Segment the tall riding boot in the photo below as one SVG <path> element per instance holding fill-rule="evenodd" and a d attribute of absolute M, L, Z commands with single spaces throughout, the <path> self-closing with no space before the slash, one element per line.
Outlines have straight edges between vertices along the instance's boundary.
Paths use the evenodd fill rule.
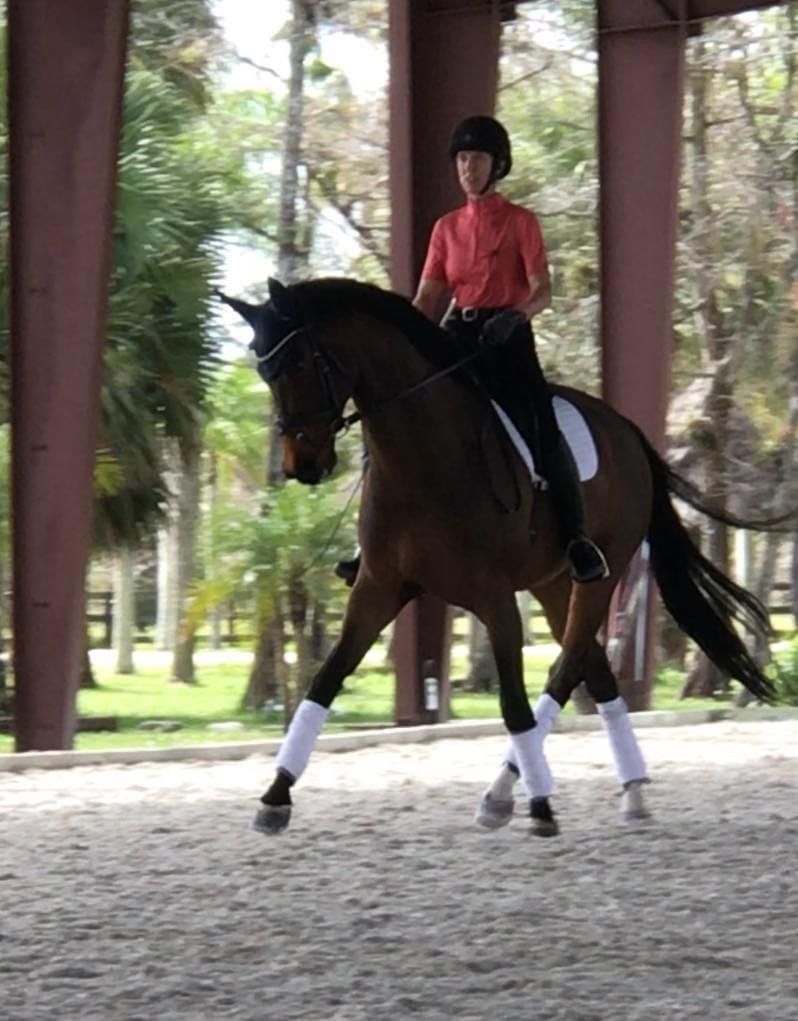
<path fill-rule="evenodd" d="M 574 581 L 585 583 L 606 578 L 610 572 L 604 555 L 600 549 L 585 533 L 584 508 L 581 483 L 579 479 L 577 467 L 570 449 L 562 434 L 558 430 L 556 442 L 546 446 L 544 473 L 549 483 L 550 493 L 565 545 L 571 576 Z"/>

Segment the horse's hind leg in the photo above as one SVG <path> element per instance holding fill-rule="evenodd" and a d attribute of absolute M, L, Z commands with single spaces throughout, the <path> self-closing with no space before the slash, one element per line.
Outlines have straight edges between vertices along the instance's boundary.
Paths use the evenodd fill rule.
<path fill-rule="evenodd" d="M 486 626 L 491 642 L 499 676 L 500 698 L 503 720 L 510 734 L 514 760 L 530 796 L 530 814 L 533 833 L 543 836 L 555 835 L 559 830 L 549 802 L 553 789 L 553 779 L 543 751 L 543 740 L 546 728 L 537 719 L 530 706 L 524 684 L 522 653 L 522 629 L 514 594 L 510 589 L 505 592 L 493 592 L 483 608 L 477 608 L 477 614 Z M 483 799 L 490 803 L 494 796 L 490 790 Z M 495 806 L 498 816 L 502 815 L 502 806 Z"/>
<path fill-rule="evenodd" d="M 274 780 L 261 799 L 262 805 L 255 818 L 254 828 L 269 835 L 279 833 L 289 825 L 292 804 L 290 790 L 304 771 L 333 701 L 340 690 L 344 680 L 358 665 L 385 625 L 395 617 L 404 603 L 416 593 L 378 587 L 367 581 L 355 584 L 347 606 L 341 636 L 310 685 L 306 697 L 297 708 L 277 756 L 277 770 Z"/>
<path fill-rule="evenodd" d="M 644 819 L 649 816 L 643 797 L 642 787 L 649 782 L 645 763 L 635 735 L 624 699 L 619 694 L 616 681 L 603 648 L 596 642 L 590 651 L 585 681 L 589 693 L 596 702 L 605 732 L 608 737 L 618 779 L 622 787 L 621 818 L 625 821 Z"/>

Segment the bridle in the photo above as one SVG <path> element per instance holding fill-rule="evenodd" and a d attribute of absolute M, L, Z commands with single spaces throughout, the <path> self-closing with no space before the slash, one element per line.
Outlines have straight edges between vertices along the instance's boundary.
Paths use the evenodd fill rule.
<path fill-rule="evenodd" d="M 346 376 L 346 372 L 332 354 L 315 339 L 307 327 L 299 326 L 290 331 L 272 350 L 263 355 L 256 355 L 256 366 L 261 377 L 268 383 L 268 374 L 260 370 L 283 352 L 294 339 L 302 335 L 306 336 L 310 347 L 314 369 L 323 396 L 324 406 L 318 410 L 295 413 L 289 417 L 279 416 L 276 422 L 281 435 L 301 439 L 309 423 L 320 419 L 325 420 L 332 436 L 346 431 L 364 416 L 359 410 L 344 416 L 343 407 L 347 400 L 339 401 L 332 370 Z M 372 413 L 422 390 L 438 380 L 447 377 L 482 354 L 484 349 L 478 348 L 450 365 L 433 373 L 396 394 L 374 403 L 368 410 L 367 415 Z"/>
<path fill-rule="evenodd" d="M 270 379 L 266 366 L 283 351 L 298 337 L 306 336 L 310 347 L 317 380 L 324 398 L 324 405 L 321 409 L 307 412 L 295 413 L 290 417 L 278 416 L 276 422 L 280 435 L 302 441 L 309 423 L 320 419 L 325 421 L 332 439 L 342 432 L 346 432 L 354 424 L 364 418 L 364 413 L 357 411 L 344 416 L 343 409 L 346 400 L 339 400 L 333 376 L 333 369 L 343 376 L 348 375 L 338 361 L 320 342 L 315 339 L 307 327 L 299 326 L 290 331 L 272 350 L 263 355 L 256 355 L 256 363 L 259 374 L 267 383 L 275 381 L 279 376 L 279 371 Z M 435 382 L 452 374 L 484 353 L 484 346 L 477 349 L 462 357 L 451 365 L 435 372 L 395 394 L 372 404 L 365 414 L 370 415 L 383 408 L 423 390 Z M 508 505 L 494 492 L 494 496 L 501 511 L 505 513 L 516 511 L 521 504 L 521 492 L 515 479 L 516 497 L 514 506 Z M 350 501 L 363 479 L 362 473 L 357 485 L 350 495 Z M 502 448 L 506 460 L 509 454 L 504 444 Z"/>
<path fill-rule="evenodd" d="M 288 346 L 291 341 L 300 336 L 306 336 L 310 347 L 313 365 L 323 398 L 324 406 L 317 411 L 297 413 L 290 416 L 278 416 L 276 422 L 280 435 L 301 439 L 309 423 L 319 419 L 325 420 L 332 436 L 347 429 L 362 416 L 357 413 L 343 416 L 344 401 L 339 400 L 333 375 L 333 369 L 346 376 L 345 371 L 335 358 L 317 342 L 306 326 L 300 326 L 291 331 L 270 351 L 264 355 L 256 355 L 256 366 L 261 377 L 268 383 L 268 374 L 261 371 L 261 366 L 265 366 Z"/>

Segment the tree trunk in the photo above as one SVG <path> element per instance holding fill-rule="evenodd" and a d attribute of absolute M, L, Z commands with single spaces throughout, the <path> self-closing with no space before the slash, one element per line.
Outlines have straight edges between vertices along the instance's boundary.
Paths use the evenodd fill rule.
<path fill-rule="evenodd" d="M 517 602 L 521 618 L 522 628 L 522 639 L 525 646 L 530 646 L 535 644 L 535 637 L 532 622 L 532 604 L 533 598 L 531 592 L 525 590 L 517 594 Z"/>
<path fill-rule="evenodd" d="M 195 626 L 188 621 L 187 612 L 190 589 L 195 578 L 196 560 L 196 536 L 199 512 L 200 480 L 200 446 L 196 444 L 183 450 L 183 468 L 180 484 L 178 531 L 179 541 L 177 597 L 179 626 L 173 660 L 171 681 L 189 684 L 196 683 L 193 656 L 195 641 Z"/>
<path fill-rule="evenodd" d="M 116 657 L 116 665 L 115 672 L 119 674 L 133 674 L 135 670 L 133 654 L 135 625 L 135 586 L 134 582 L 135 556 L 133 549 L 126 547 L 117 552 L 114 565 L 113 641 L 113 646 Z"/>
<path fill-rule="evenodd" d="M 291 696 L 292 703 L 295 708 L 304 696 L 306 686 L 312 674 L 312 644 L 308 618 L 309 603 L 307 590 L 301 576 L 300 574 L 291 579 L 288 596 L 289 610 L 296 652 L 296 663 L 293 672 L 293 682 Z"/>
<path fill-rule="evenodd" d="M 164 484 L 169 494 L 166 510 L 166 524 L 158 531 L 157 602 L 155 644 L 157 649 L 173 652 L 176 646 L 179 612 L 178 590 L 179 574 L 179 504 L 180 482 L 179 460 L 177 452 L 172 444 L 166 453 L 166 459 L 170 467 L 164 474 Z"/>
<path fill-rule="evenodd" d="M 219 493 L 217 463 L 217 455 L 212 450 L 209 455 L 209 467 L 207 487 L 211 519 L 215 519 L 218 509 Z M 210 636 L 211 648 L 215 651 L 222 649 L 222 628 L 224 617 L 224 607 L 220 605 L 215 605 L 209 614 Z M 211 535 L 210 547 L 205 567 L 206 577 L 209 582 L 216 576 L 217 560 L 217 555 Z"/>
<path fill-rule="evenodd" d="M 283 649 L 284 645 L 280 631 L 281 626 L 280 622 L 274 620 L 258 628 L 258 640 L 246 690 L 242 698 L 242 708 L 259 711 L 269 704 L 273 705 L 278 703 L 280 692 L 277 664 L 278 652 Z"/>
<path fill-rule="evenodd" d="M 733 390 L 727 378 L 728 374 L 721 366 L 718 371 L 708 405 L 712 423 L 713 441 L 706 460 L 706 475 L 705 488 L 711 504 L 722 510 L 726 510 L 728 499 L 727 463 L 728 437 L 728 416 L 733 400 Z M 704 653 L 699 651 L 695 656 L 694 662 L 681 692 L 681 698 L 698 697 L 710 698 L 726 694 L 730 689 L 730 676 L 712 663 Z M 728 527 L 721 522 L 709 520 L 708 526 L 707 556 L 711 562 L 725 574 L 729 575 L 729 554 Z"/>
<path fill-rule="evenodd" d="M 486 628 L 476 616 L 469 614 L 469 671 L 466 678 L 465 687 L 467 691 L 488 693 L 496 691 L 498 675 L 492 648 L 488 636 Z"/>
<path fill-rule="evenodd" d="M 795 532 L 792 537 L 791 577 L 791 601 L 792 611 L 794 619 L 793 624 L 794 628 L 798 628 L 798 532 Z"/>
<path fill-rule="evenodd" d="M 79 689 L 94 689 L 99 687 L 94 675 L 89 653 L 90 643 L 88 628 L 86 624 L 84 638 L 84 644 L 81 673 L 79 683 Z"/>
<path fill-rule="evenodd" d="M 783 438 L 780 454 L 775 458 L 781 467 L 781 478 L 770 511 L 776 516 L 787 513 L 795 505 L 798 473 L 798 457 L 795 449 L 798 436 L 798 350 L 791 362 L 792 381 L 791 386 L 791 411 L 788 428 Z M 770 532 L 765 535 L 763 552 L 755 586 L 753 590 L 758 599 L 767 606 L 769 602 L 778 563 L 779 552 L 784 540 L 783 534 Z M 762 667 L 770 661 L 770 647 L 766 636 L 758 636 L 752 653 L 757 663 Z M 796 563 L 798 559 L 795 535 L 792 539 L 792 603 L 794 616 L 796 611 L 795 597 L 796 587 Z M 738 699 L 738 704 L 745 705 L 753 700 L 747 691 L 743 690 Z"/>
<path fill-rule="evenodd" d="M 277 236 L 277 276 L 284 284 L 292 284 L 308 274 L 309 249 L 302 244 L 310 228 L 303 228 L 299 214 L 299 172 L 302 159 L 302 144 L 304 129 L 304 80 L 305 60 L 315 44 L 315 34 L 313 5 L 306 0 L 292 0 L 289 40 L 289 57 L 290 71 L 282 157 Z M 281 462 L 281 438 L 275 425 L 271 423 L 266 469 L 268 485 L 278 484 L 282 479 Z M 311 218 L 311 209 L 305 208 L 305 221 Z"/>
<path fill-rule="evenodd" d="M 318 601 L 313 604 L 310 635 L 311 649 L 310 648 L 312 664 L 318 665 L 322 663 L 330 652 L 331 646 L 327 625 L 327 612 L 326 607 L 322 602 Z"/>
<path fill-rule="evenodd" d="M 715 371 L 705 411 L 711 425 L 701 434 L 709 438 L 706 447 L 702 452 L 706 474 L 705 487 L 710 502 L 722 510 L 726 509 L 728 497 L 727 463 L 729 415 L 734 400 L 734 386 L 731 365 L 731 338 L 719 304 L 713 275 L 716 229 L 709 197 L 708 160 L 708 125 L 707 108 L 709 73 L 704 62 L 704 45 L 699 39 L 695 46 L 695 64 L 689 76 L 692 129 L 690 150 L 692 159 L 691 195 L 695 224 L 693 243 L 696 257 L 694 284 L 699 312 L 698 331 L 703 342 L 705 361 Z M 703 652 L 697 651 L 680 697 L 712 697 L 729 689 L 729 678 L 712 663 Z M 728 530 L 722 523 L 709 521 L 707 557 L 721 570 L 728 574 L 729 563 Z"/>

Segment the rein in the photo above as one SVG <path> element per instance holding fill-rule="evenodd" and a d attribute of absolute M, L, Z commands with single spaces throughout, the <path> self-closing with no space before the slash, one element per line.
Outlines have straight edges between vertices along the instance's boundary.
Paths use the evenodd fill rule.
<path fill-rule="evenodd" d="M 366 414 L 370 415 L 372 411 L 378 411 L 397 400 L 403 400 L 413 394 L 425 389 L 433 383 L 445 378 L 465 366 L 483 353 L 481 349 L 464 355 L 445 369 L 440 369 L 435 373 L 422 379 L 403 390 L 373 404 L 367 409 Z M 339 432 L 343 429 L 348 429 L 363 418 L 361 411 L 353 411 L 351 415 L 341 416 L 341 423 L 335 432 Z"/>
<path fill-rule="evenodd" d="M 334 435 L 348 431 L 350 427 L 363 419 L 364 413 L 357 410 L 347 415 L 343 415 L 343 405 L 338 399 L 331 369 L 335 368 L 341 375 L 346 375 L 342 367 L 332 355 L 316 340 L 304 325 L 291 330 L 271 351 L 263 355 L 256 355 L 256 366 L 264 365 L 276 358 L 296 337 L 306 334 L 308 341 L 316 374 L 325 402 L 324 408 L 312 413 L 294 414 L 290 420 L 278 418 L 277 425 L 283 435 L 292 433 L 298 437 L 302 435 L 303 427 L 308 421 L 319 418 L 327 418 L 329 427 Z M 364 412 L 368 415 L 420 392 L 439 380 L 447 377 L 475 360 L 484 352 L 484 348 L 477 348 L 443 369 L 438 370 L 395 394 L 374 403 Z M 494 498 L 501 513 L 511 513 L 517 511 L 521 503 L 521 493 L 518 483 L 515 478 L 514 502 L 507 506 L 491 485 Z M 319 556 L 323 555 L 332 541 L 363 478 L 361 474 L 333 531 Z M 509 468 L 510 460 L 509 450 L 505 441 L 501 446 L 505 466 Z M 490 478 L 484 446 L 480 446 L 486 473 Z"/>
<path fill-rule="evenodd" d="M 326 401 L 326 408 L 310 415 L 301 415 L 303 421 L 329 415 L 330 427 L 335 435 L 347 431 L 350 427 L 363 419 L 363 412 L 357 411 L 344 415 L 336 393 L 330 369 L 331 364 L 341 372 L 343 371 L 326 349 L 316 342 L 306 327 L 302 326 L 291 331 L 270 351 L 263 355 L 256 355 L 257 367 L 274 359 L 296 336 L 307 334 L 318 379 Z M 437 371 L 403 390 L 372 405 L 365 414 L 370 414 L 421 391 L 433 383 L 448 376 L 477 358 L 484 352 L 480 348 L 456 360 L 452 365 Z M 278 418 L 278 425 L 283 433 L 292 431 L 301 432 L 301 426 Z M 293 418 L 296 422 L 301 417 L 294 414 Z"/>

